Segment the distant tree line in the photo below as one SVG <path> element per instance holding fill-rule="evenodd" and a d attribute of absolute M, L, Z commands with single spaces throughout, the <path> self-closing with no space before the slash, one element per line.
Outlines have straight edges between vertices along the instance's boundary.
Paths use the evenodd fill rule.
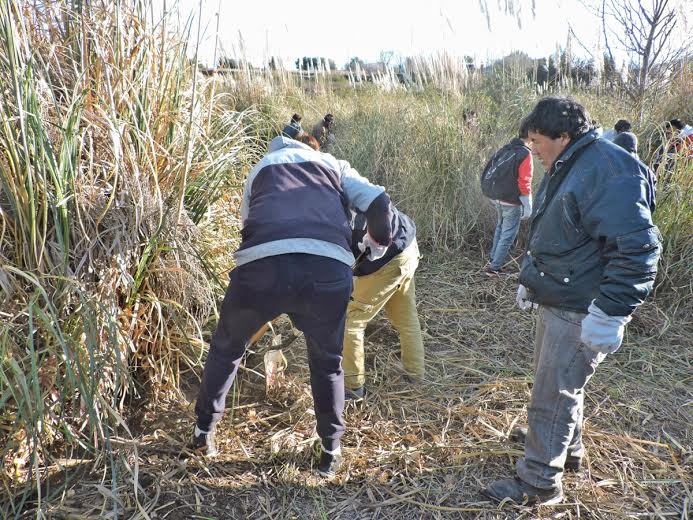
<path fill-rule="evenodd" d="M 332 71 L 337 70 L 336 62 L 332 59 L 321 57 L 305 57 L 295 60 L 295 65 L 297 70 L 323 70 Z"/>

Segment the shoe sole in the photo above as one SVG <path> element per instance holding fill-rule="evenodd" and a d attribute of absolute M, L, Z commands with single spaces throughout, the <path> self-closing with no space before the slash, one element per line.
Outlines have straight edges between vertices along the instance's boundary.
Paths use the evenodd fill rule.
<path fill-rule="evenodd" d="M 529 502 L 526 504 L 522 503 L 518 503 L 510 498 L 510 501 L 514 504 L 522 506 L 546 506 L 555 505 L 561 503 L 565 497 L 563 494 L 545 501 L 539 500 L 533 502 Z M 488 498 L 497 503 L 501 503 L 509 497 L 499 498 L 483 489 L 481 492 L 482 495 Z"/>
<path fill-rule="evenodd" d="M 563 501 L 564 497 L 565 496 L 561 495 L 550 500 L 542 502 L 538 502 L 534 505 L 542 505 L 546 506 L 551 505 L 555 505 L 560 503 Z"/>
<path fill-rule="evenodd" d="M 206 460 L 210 460 L 215 458 L 219 455 L 218 451 L 212 454 L 208 454 L 190 449 L 186 447 L 179 455 L 179 460 L 187 460 L 194 457 L 198 457 Z"/>
<path fill-rule="evenodd" d="M 508 272 L 501 272 L 503 271 L 495 272 L 488 272 L 484 271 L 483 274 L 488 277 L 490 278 L 497 277 L 509 277 L 517 274 L 518 273 Z"/>

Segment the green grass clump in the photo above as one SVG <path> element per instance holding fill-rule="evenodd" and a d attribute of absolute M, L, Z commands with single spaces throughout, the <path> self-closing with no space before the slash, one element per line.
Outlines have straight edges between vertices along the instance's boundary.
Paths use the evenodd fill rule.
<path fill-rule="evenodd" d="M 107 467 L 113 486 L 131 469 L 111 447 L 111 438 L 128 434 L 124 405 L 143 388 L 152 393 L 178 389 L 180 373 L 198 365 L 203 351 L 202 328 L 215 313 L 223 258 L 210 253 L 217 244 L 217 230 L 205 227 L 216 207 L 223 205 L 228 213 L 234 212 L 238 201 L 229 196 L 240 184 L 242 174 L 258 156 L 263 139 L 255 133 L 257 114 L 252 108 L 241 113 L 218 104 L 205 83 L 195 86 L 197 79 L 183 42 L 169 33 L 165 23 L 149 19 L 150 5 L 147 1 L 132 0 L 110 9 L 107 4 L 51 3 L 51 8 L 37 10 L 18 0 L 0 3 L 0 229 L 0 444 L 2 495 L 15 497 L 0 505 L 0 517 L 19 515 L 29 497 L 35 504 L 60 492 L 49 479 L 69 467 L 57 460 L 84 460 L 95 469 Z"/>

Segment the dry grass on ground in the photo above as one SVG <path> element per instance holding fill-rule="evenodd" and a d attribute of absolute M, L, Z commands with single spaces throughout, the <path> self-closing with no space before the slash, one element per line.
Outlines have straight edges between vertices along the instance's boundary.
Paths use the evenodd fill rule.
<path fill-rule="evenodd" d="M 568 499 L 562 505 L 540 508 L 507 507 L 501 511 L 485 500 L 478 490 L 493 479 L 510 475 L 523 447 L 505 440 L 513 425 L 524 422 L 531 381 L 532 316 L 514 308 L 514 278 L 488 280 L 479 274 L 480 261 L 452 257 L 445 262 L 425 260 L 417 273 L 418 302 L 427 351 L 427 381 L 418 388 L 405 384 L 400 377 L 396 334 L 383 317 L 371 324 L 367 348 L 368 394 L 366 401 L 346 406 L 345 466 L 334 482 L 326 483 L 310 474 L 314 422 L 304 344 L 299 339 L 285 352 L 290 364 L 280 393 L 270 399 L 265 395 L 261 356 L 251 355 L 239 379 L 236 409 L 225 416 L 218 433 L 222 456 L 209 464 L 195 458 L 180 464 L 177 455 L 193 421 L 192 402 L 155 402 L 142 409 L 141 433 L 135 446 L 125 441 L 122 449 L 131 451 L 132 470 L 140 484 L 136 498 L 131 481 L 112 491 L 85 477 L 53 511 L 95 519 L 113 510 L 114 493 L 124 517 L 184 519 L 191 518 L 317 519 L 500 518 L 689 518 L 693 507 L 693 441 L 691 405 L 693 401 L 693 325 L 671 320 L 652 303 L 641 309 L 631 325 L 626 345 L 600 367 L 588 388 L 586 402 L 588 466 L 579 476 L 568 474 L 564 480 Z"/>

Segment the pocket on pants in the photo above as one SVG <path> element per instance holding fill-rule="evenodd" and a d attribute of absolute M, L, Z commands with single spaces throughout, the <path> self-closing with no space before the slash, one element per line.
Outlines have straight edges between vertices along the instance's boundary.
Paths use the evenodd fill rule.
<path fill-rule="evenodd" d="M 345 313 L 352 289 L 352 284 L 351 275 L 350 277 L 326 281 L 313 281 L 312 284 L 308 304 L 314 314 L 318 315 L 327 320 L 333 319 Z"/>
<path fill-rule="evenodd" d="M 420 254 L 417 247 L 415 243 L 416 250 L 409 253 L 405 261 L 399 267 L 399 274 L 403 279 L 400 285 L 408 278 L 412 278 L 419 264 Z"/>
<path fill-rule="evenodd" d="M 281 268 L 278 257 L 265 257 L 236 267 L 230 274 L 230 283 L 239 286 L 263 293 L 275 291 L 277 287 L 283 280 Z"/>
<path fill-rule="evenodd" d="M 349 301 L 348 308 L 348 313 L 351 314 L 357 313 L 358 314 L 370 314 L 373 310 L 374 306 L 369 304 L 364 303 L 351 297 Z"/>
<path fill-rule="evenodd" d="M 546 307 L 547 311 L 554 315 L 556 317 L 563 321 L 575 326 L 581 327 L 582 321 L 586 315 L 574 312 L 551 307 Z"/>
<path fill-rule="evenodd" d="M 327 281 L 318 281 L 316 280 L 312 282 L 312 293 L 314 297 L 323 300 L 329 300 L 334 298 L 335 303 L 342 299 L 348 301 L 350 295 L 352 290 L 352 282 L 351 277 L 345 278 L 343 277 L 338 279 Z"/>
<path fill-rule="evenodd" d="M 339 278 L 339 279 L 328 281 L 313 281 L 313 290 L 316 292 L 325 292 L 338 291 L 342 289 L 346 286 L 346 282 L 344 278 Z"/>

